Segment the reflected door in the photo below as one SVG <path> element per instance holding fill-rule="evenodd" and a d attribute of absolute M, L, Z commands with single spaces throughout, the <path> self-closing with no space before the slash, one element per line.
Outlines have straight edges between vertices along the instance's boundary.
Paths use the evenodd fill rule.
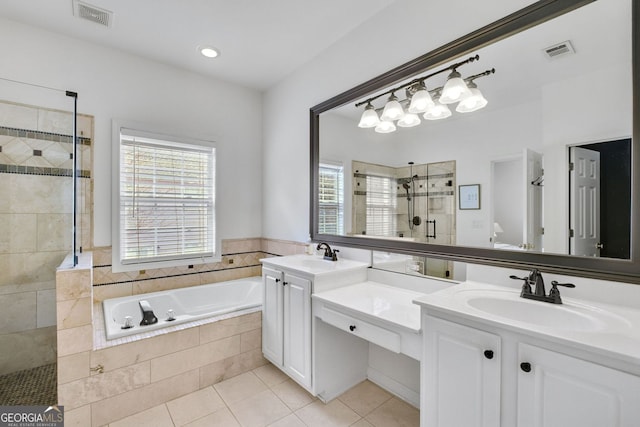
<path fill-rule="evenodd" d="M 584 256 L 599 257 L 601 248 L 600 237 L 600 153 L 595 151 L 577 147 L 570 147 L 570 254 Z"/>
<path fill-rule="evenodd" d="M 542 213 L 543 209 L 543 199 L 542 194 L 544 177 L 543 164 L 543 155 L 529 149 L 524 149 L 525 168 L 524 169 L 525 200 L 523 230 L 523 250 L 543 251 L 543 217 Z"/>

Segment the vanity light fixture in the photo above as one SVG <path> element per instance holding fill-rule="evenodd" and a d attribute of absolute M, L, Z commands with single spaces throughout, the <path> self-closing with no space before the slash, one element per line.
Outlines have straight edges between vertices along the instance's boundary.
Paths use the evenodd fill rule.
<path fill-rule="evenodd" d="M 434 106 L 435 104 L 431 97 L 431 96 L 424 83 L 424 81 L 420 81 L 417 85 L 413 87 L 415 91 L 411 97 L 410 105 L 407 111 L 410 113 L 424 113 L 430 108 Z"/>
<path fill-rule="evenodd" d="M 475 79 L 495 73 L 495 69 L 491 69 L 469 77 L 463 78 L 457 69 L 463 65 L 479 60 L 479 55 L 476 55 L 425 76 L 420 77 L 355 104 L 357 108 L 366 104 L 358 125 L 362 128 L 374 128 L 375 132 L 382 133 L 389 133 L 395 131 L 399 127 L 413 127 L 422 123 L 417 113 L 424 113 L 423 118 L 427 120 L 438 120 L 448 118 L 453 114 L 447 104 L 458 102 L 456 112 L 465 113 L 476 111 L 486 106 L 488 102 L 477 87 Z M 428 90 L 425 84 L 425 80 L 447 71 L 451 72 L 443 86 Z M 384 107 L 376 108 L 372 102 L 387 95 L 389 95 Z M 399 100 L 395 93 L 403 89 L 406 95 L 405 99 Z"/>
<path fill-rule="evenodd" d="M 388 99 L 387 103 L 386 103 L 382 114 L 380 118 L 383 121 L 393 121 L 401 119 L 405 114 L 402 106 L 393 92 L 392 92 Z"/>
<path fill-rule="evenodd" d="M 407 113 L 397 122 L 397 126 L 402 127 L 413 127 L 418 125 L 422 122 L 421 121 L 417 114 L 411 113 Z"/>
<path fill-rule="evenodd" d="M 460 73 L 455 68 L 448 77 L 443 89 L 439 101 L 442 104 L 450 104 L 458 102 L 472 95 L 471 92 L 462 78 Z"/>
<path fill-rule="evenodd" d="M 374 128 L 375 132 L 380 133 L 389 133 L 393 132 L 397 129 L 396 128 L 395 124 L 391 121 L 382 121 Z"/>
<path fill-rule="evenodd" d="M 369 102 L 365 108 L 361 117 L 360 121 L 358 125 L 361 128 L 367 128 L 376 127 L 380 122 L 378 115 L 373 105 Z"/>
<path fill-rule="evenodd" d="M 485 107 L 489 103 L 477 87 L 474 79 L 495 73 L 495 69 L 491 69 L 479 74 L 471 76 L 466 79 L 471 95 L 461 101 L 456 108 L 456 112 L 465 113 L 473 112 Z"/>
<path fill-rule="evenodd" d="M 437 101 L 436 101 L 434 106 L 427 111 L 423 116 L 425 120 L 437 120 L 444 119 L 450 117 L 452 113 L 448 106 Z"/>
<path fill-rule="evenodd" d="M 456 107 L 456 111 L 462 113 L 466 113 L 476 111 L 486 106 L 489 102 L 484 97 L 473 81 L 471 81 L 468 85 L 471 95 L 462 100 Z"/>
<path fill-rule="evenodd" d="M 198 49 L 200 53 L 204 56 L 208 58 L 214 58 L 219 56 L 220 54 L 219 50 L 211 46 L 206 45 L 208 46 L 199 46 Z"/>

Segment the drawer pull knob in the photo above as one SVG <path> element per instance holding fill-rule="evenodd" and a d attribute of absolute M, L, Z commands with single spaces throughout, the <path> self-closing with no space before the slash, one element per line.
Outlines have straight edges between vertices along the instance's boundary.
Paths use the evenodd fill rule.
<path fill-rule="evenodd" d="M 485 350 L 484 353 L 485 358 L 489 359 L 493 359 L 494 355 L 494 352 L 491 350 Z"/>
<path fill-rule="evenodd" d="M 521 367 L 522 371 L 527 372 L 527 373 L 531 371 L 531 364 L 527 362 L 524 362 L 520 364 L 520 369 Z"/>
<path fill-rule="evenodd" d="M 349 330 L 353 332 L 356 328 L 356 326 L 354 325 L 350 325 L 349 328 Z"/>

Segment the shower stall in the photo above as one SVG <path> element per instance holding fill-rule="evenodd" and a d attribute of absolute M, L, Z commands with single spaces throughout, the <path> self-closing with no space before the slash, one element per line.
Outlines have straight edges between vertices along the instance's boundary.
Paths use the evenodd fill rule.
<path fill-rule="evenodd" d="M 0 405 L 55 404 L 57 401 L 42 401 L 45 395 L 34 389 L 53 378 L 55 392 L 56 330 L 57 322 L 55 280 L 56 269 L 71 252 L 76 256 L 69 257 L 72 264 L 80 251 L 91 247 L 91 212 L 93 203 L 91 187 L 93 121 L 91 117 L 77 114 L 77 93 L 8 79 L 0 77 L 0 200 L 0 269 L 0 306 L 4 312 L 0 319 Z M 26 395 L 31 392 L 39 396 L 35 400 Z"/>
<path fill-rule="evenodd" d="M 374 237 L 405 239 L 411 241 L 446 245 L 455 244 L 456 240 L 456 193 L 456 178 L 455 161 L 417 164 L 409 161 L 406 166 L 386 166 L 357 161 L 353 161 L 352 168 L 354 172 L 353 185 L 353 201 L 352 234 Z M 439 277 L 451 277 L 453 266 L 451 262 L 433 259 L 419 259 L 409 266 L 413 271 Z"/>

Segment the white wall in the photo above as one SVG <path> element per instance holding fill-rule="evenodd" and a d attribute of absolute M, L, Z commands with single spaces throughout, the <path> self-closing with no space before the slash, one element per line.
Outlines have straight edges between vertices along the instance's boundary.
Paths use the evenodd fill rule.
<path fill-rule="evenodd" d="M 111 119 L 118 118 L 147 124 L 169 133 L 217 141 L 218 167 L 217 199 L 219 236 L 225 238 L 258 237 L 262 235 L 261 225 L 262 189 L 260 185 L 262 174 L 262 100 L 259 92 L 147 60 L 105 47 L 84 42 L 6 20 L 0 18 L 0 39 L 4 41 L 0 66 L 0 77 L 64 89 L 78 92 L 78 111 L 95 116 L 94 166 L 94 246 L 107 246 L 111 244 Z M 19 95 L 9 101 L 30 102 L 29 98 L 19 99 Z"/>
<path fill-rule="evenodd" d="M 487 0 L 472 2 L 457 0 L 442 2 L 428 2 L 421 0 L 398 0 L 333 45 L 326 51 L 271 89 L 264 95 L 264 159 L 263 192 L 265 202 L 263 212 L 263 237 L 305 241 L 309 231 L 309 108 L 384 72 L 498 19 L 533 2 L 525 0 Z M 390 32 L 395 32 L 395 36 L 389 36 Z"/>

